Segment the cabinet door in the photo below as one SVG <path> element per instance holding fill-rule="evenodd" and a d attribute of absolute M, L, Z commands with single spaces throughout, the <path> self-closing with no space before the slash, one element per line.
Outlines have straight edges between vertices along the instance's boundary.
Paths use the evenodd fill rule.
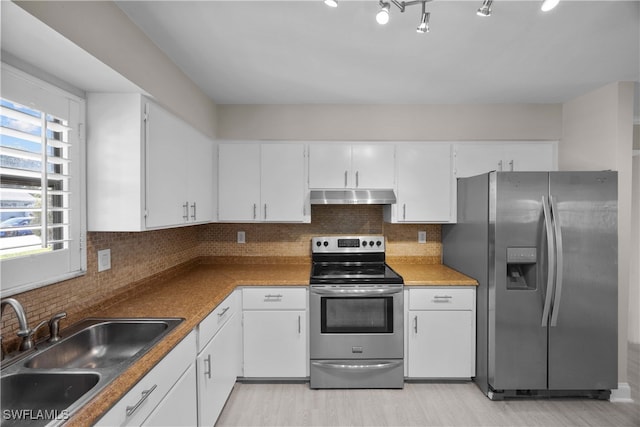
<path fill-rule="evenodd" d="M 276 377 L 280 378 L 299 377 L 306 377 L 308 361 L 306 330 L 306 311 L 244 311 L 243 318 L 244 335 L 243 339 L 244 355 L 244 377 Z"/>
<path fill-rule="evenodd" d="M 395 166 L 395 146 L 388 144 L 354 144 L 352 147 L 352 179 L 350 187 L 354 188 L 371 189 L 379 188 L 384 189 L 394 188 Z"/>
<path fill-rule="evenodd" d="M 241 357 L 240 350 L 240 323 L 238 314 L 232 316 L 197 357 L 198 393 L 198 425 L 214 425 L 237 379 Z"/>
<path fill-rule="evenodd" d="M 555 145 L 550 142 L 546 143 L 514 144 L 505 144 L 504 149 L 505 166 L 503 170 L 526 171 L 546 171 L 557 170 L 555 158 Z"/>
<path fill-rule="evenodd" d="M 351 183 L 350 170 L 351 172 L 351 144 L 311 144 L 309 147 L 309 187 L 327 189 L 327 188 L 338 189 L 350 187 L 354 187 L 356 183 Z"/>
<path fill-rule="evenodd" d="M 455 166 L 454 173 L 457 178 L 468 177 L 492 171 L 506 170 L 503 159 L 503 147 L 498 144 L 468 143 L 470 144 L 459 144 L 454 147 L 454 154 Z"/>
<path fill-rule="evenodd" d="M 451 220 L 451 198 L 452 190 L 451 153 L 450 144 L 429 144 L 398 145 L 397 152 L 398 201 L 396 205 L 398 222 L 447 222 Z"/>
<path fill-rule="evenodd" d="M 219 145 L 219 221 L 253 221 L 258 219 L 260 200 L 260 146 L 256 144 L 232 143 Z"/>
<path fill-rule="evenodd" d="M 196 371 L 195 364 L 192 364 L 190 368 L 186 371 L 148 418 L 144 421 L 143 426 L 167 426 L 165 427 L 182 426 L 187 427 L 197 425 L 197 398 Z"/>
<path fill-rule="evenodd" d="M 193 128 L 190 133 L 189 140 L 187 179 L 187 186 L 188 190 L 187 197 L 189 204 L 188 210 L 189 214 L 188 222 L 193 223 L 199 223 L 208 222 L 212 220 L 214 216 L 213 210 L 214 204 L 214 192 L 211 188 L 214 181 L 214 142 L 198 132 Z"/>
<path fill-rule="evenodd" d="M 261 209 L 260 216 L 264 221 L 291 222 L 304 220 L 305 187 L 304 170 L 304 146 L 300 144 L 264 144 L 261 148 Z"/>
<path fill-rule="evenodd" d="M 472 311 L 409 311 L 408 327 L 410 328 L 408 335 L 408 371 L 409 377 L 420 378 L 470 378 L 473 374 L 473 365 L 472 351 L 474 351 L 473 340 L 473 334 Z"/>
<path fill-rule="evenodd" d="M 187 159 L 188 143 L 184 137 L 186 125 L 170 113 L 153 103 L 146 103 L 147 112 L 146 135 L 146 228 L 154 228 L 179 225 L 188 220 L 187 172 L 189 167 Z"/>

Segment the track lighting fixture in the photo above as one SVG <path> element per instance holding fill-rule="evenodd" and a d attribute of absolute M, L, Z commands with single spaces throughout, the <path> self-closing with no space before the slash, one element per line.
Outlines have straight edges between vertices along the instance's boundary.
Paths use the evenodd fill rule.
<path fill-rule="evenodd" d="M 543 0 L 541 7 L 541 10 L 544 12 L 550 11 L 551 10 L 557 6 L 560 0 Z"/>
<path fill-rule="evenodd" d="M 421 4 L 422 8 L 421 20 L 417 28 L 417 33 L 422 33 L 429 32 L 429 25 L 430 13 L 425 10 L 427 2 L 434 0 L 413 0 L 409 1 L 389 0 L 379 0 L 379 9 L 376 15 L 376 20 L 379 24 L 384 25 L 388 23 L 390 18 L 390 12 L 391 4 L 395 5 L 402 13 L 405 12 L 405 7 L 414 5 Z M 492 13 L 491 7 L 494 0 L 483 0 L 482 4 L 477 10 L 477 15 L 483 17 L 490 17 Z M 541 10 L 545 12 L 555 8 L 561 0 L 542 0 Z M 325 4 L 331 7 L 337 7 L 339 1 L 335 0 L 324 0 Z"/>
<path fill-rule="evenodd" d="M 485 17 L 489 17 L 491 14 L 491 5 L 493 0 L 484 0 L 482 5 L 477 11 L 477 15 L 480 16 Z"/>
<path fill-rule="evenodd" d="M 380 1 L 380 8 L 376 15 L 376 20 L 379 24 L 384 25 L 388 23 L 389 19 L 389 15 L 390 3 L 386 2 Z"/>

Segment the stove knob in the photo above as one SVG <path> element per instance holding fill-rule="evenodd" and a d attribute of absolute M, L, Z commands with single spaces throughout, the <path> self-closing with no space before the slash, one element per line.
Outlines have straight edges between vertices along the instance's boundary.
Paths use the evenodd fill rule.
<path fill-rule="evenodd" d="M 329 245 L 328 241 L 324 241 L 323 244 L 325 247 L 328 247 L 328 243 Z"/>
<path fill-rule="evenodd" d="M 320 247 L 321 246 L 321 242 L 319 241 L 317 241 L 316 244 L 316 246 Z"/>
<path fill-rule="evenodd" d="M 377 247 L 378 246 L 381 246 L 382 244 L 382 240 L 381 242 L 380 240 L 376 242 Z"/>
<path fill-rule="evenodd" d="M 362 244 L 365 248 L 367 245 L 367 241 L 363 241 Z"/>
<path fill-rule="evenodd" d="M 372 241 L 369 242 L 369 243 L 372 248 L 374 246 L 374 242 Z"/>

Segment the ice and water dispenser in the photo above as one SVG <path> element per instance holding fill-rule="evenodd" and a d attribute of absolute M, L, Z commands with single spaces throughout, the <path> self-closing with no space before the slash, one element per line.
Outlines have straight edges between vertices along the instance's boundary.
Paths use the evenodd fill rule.
<path fill-rule="evenodd" d="M 535 290 L 537 286 L 537 247 L 507 247 L 507 290 Z"/>

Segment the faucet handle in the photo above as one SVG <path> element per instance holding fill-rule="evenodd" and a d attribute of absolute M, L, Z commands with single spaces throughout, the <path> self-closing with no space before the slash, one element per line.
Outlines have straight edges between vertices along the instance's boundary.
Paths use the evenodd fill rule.
<path fill-rule="evenodd" d="M 22 342 L 20 346 L 20 351 L 24 351 L 32 349 L 34 346 L 34 337 L 38 330 L 49 322 L 45 321 L 47 320 L 43 320 L 35 327 L 31 329 L 24 330 L 18 331 L 17 335 L 22 338 Z"/>
<path fill-rule="evenodd" d="M 61 338 L 59 332 L 59 322 L 63 319 L 67 317 L 67 312 L 61 312 L 56 314 L 50 319 L 48 323 L 49 325 L 50 337 L 47 342 L 58 342 Z"/>

